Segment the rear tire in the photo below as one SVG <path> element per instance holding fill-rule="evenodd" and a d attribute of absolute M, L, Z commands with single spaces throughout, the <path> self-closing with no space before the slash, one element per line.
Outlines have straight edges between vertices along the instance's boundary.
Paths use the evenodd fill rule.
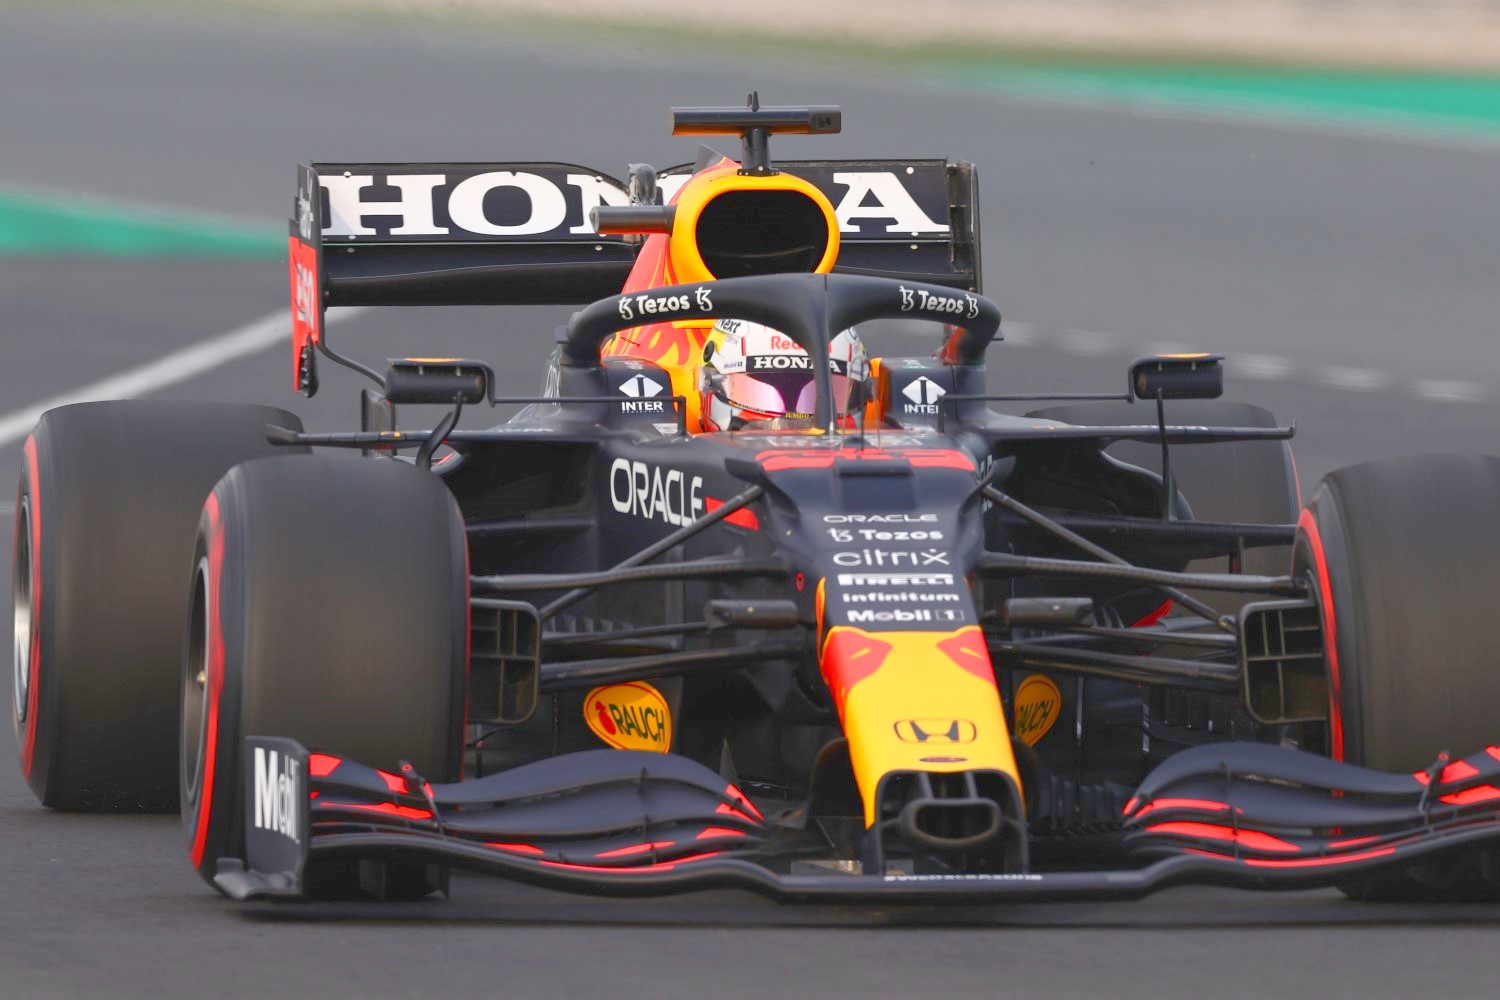
<path fill-rule="evenodd" d="M 14 524 L 13 599 L 15 625 L 13 711 L 23 775 L 41 803 L 56 810 L 169 811 L 177 808 L 177 701 L 182 639 L 186 631 L 186 581 L 192 558 L 194 530 L 204 498 L 227 469 L 241 461 L 288 451 L 266 443 L 267 424 L 302 430 L 297 416 L 272 407 L 132 399 L 71 405 L 47 411 L 25 442 Z"/>
<path fill-rule="evenodd" d="M 253 461 L 230 470 L 205 503 L 198 534 L 189 639 L 182 663 L 182 811 L 192 864 L 211 883 L 220 858 L 243 858 L 243 740 L 248 735 L 287 736 L 308 746 L 392 771 L 405 759 L 431 782 L 458 780 L 461 774 L 468 635 L 467 539 L 457 504 L 441 479 L 402 462 L 322 454 Z M 412 897 L 443 887 L 440 873 L 396 864 L 362 881 L 374 893 Z M 345 895 L 354 874 L 345 866 L 309 873 L 309 885 L 320 883 Z"/>
<path fill-rule="evenodd" d="M 1500 545 L 1500 459 L 1484 456 L 1427 456 L 1369 463 L 1337 470 L 1322 481 L 1303 514 L 1293 557 L 1293 572 L 1310 580 L 1320 605 L 1330 674 L 1330 732 L 1333 757 L 1382 771 L 1409 772 L 1427 768 L 1444 749 L 1457 760 L 1500 738 L 1500 637 L 1491 618 L 1500 603 L 1500 581 L 1490 564 Z M 1417 865 L 1405 872 L 1363 880 L 1343 887 L 1354 899 L 1500 899 L 1500 882 L 1477 873 L 1496 870 L 1471 854 Z"/>

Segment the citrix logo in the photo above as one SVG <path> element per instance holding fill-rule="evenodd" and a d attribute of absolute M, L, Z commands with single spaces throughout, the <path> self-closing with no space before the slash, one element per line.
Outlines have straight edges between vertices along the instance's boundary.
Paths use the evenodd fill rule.
<path fill-rule="evenodd" d="M 922 550 L 900 551 L 863 548 L 854 551 L 838 552 L 832 556 L 833 563 L 841 567 L 907 567 L 950 566 L 948 551 L 931 548 Z"/>

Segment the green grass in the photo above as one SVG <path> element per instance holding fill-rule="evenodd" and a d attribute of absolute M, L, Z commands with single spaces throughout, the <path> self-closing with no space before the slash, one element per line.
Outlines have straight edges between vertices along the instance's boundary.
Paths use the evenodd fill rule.
<path fill-rule="evenodd" d="M 285 255 L 285 239 L 280 226 L 220 218 L 183 211 L 143 208 L 83 197 L 75 198 L 60 194 L 0 189 L 0 255 L 16 256 L 175 257 L 203 257 L 268 260 Z"/>

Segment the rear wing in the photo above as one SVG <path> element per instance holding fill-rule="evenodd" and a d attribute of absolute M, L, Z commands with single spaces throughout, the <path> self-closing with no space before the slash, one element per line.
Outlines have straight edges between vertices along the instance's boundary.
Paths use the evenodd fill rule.
<path fill-rule="evenodd" d="M 588 219 L 591 208 L 631 202 L 624 182 L 581 166 L 559 163 L 393 163 L 301 165 L 289 241 L 295 385 L 305 396 L 317 391 L 311 351 L 323 344 L 323 310 L 332 305 L 580 305 L 620 292 L 640 245 L 628 237 L 598 235 Z M 776 166 L 817 186 L 836 208 L 842 246 L 834 271 L 926 282 L 979 291 L 980 271 L 977 172 L 971 163 L 931 160 L 820 160 L 781 162 Z M 667 202 L 692 175 L 692 164 L 662 170 L 656 184 Z"/>

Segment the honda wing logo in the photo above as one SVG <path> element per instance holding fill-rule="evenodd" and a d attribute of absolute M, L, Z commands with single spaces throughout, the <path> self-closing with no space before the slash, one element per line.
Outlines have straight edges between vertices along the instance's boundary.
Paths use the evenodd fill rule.
<path fill-rule="evenodd" d="M 401 169 L 357 164 L 320 164 L 318 179 L 326 199 L 323 237 L 335 241 L 393 240 L 444 241 L 520 239 L 581 241 L 601 239 L 588 219 L 592 208 L 629 204 L 626 186 L 608 176 L 559 163 L 513 163 L 509 164 L 411 164 Z M 948 237 L 945 165 L 937 164 L 906 166 L 881 160 L 880 165 L 898 169 L 836 170 L 812 162 L 802 172 L 833 202 L 840 231 L 851 238 Z M 668 201 L 691 177 L 683 173 L 662 176 L 658 184 Z"/>
<path fill-rule="evenodd" d="M 895 723 L 896 736 L 903 742 L 921 744 L 955 744 L 973 742 L 977 735 L 977 728 L 971 720 L 962 719 L 925 718 L 901 720 Z"/>

